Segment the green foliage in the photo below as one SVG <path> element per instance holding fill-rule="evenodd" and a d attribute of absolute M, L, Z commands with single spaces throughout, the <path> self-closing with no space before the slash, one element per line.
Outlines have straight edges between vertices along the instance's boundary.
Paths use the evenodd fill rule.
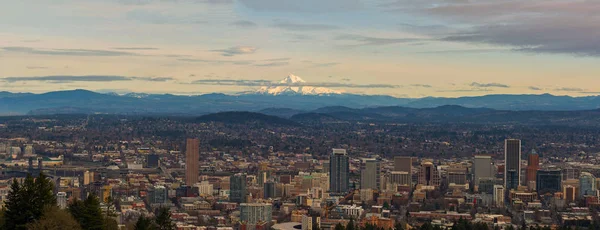
<path fill-rule="evenodd" d="M 335 227 L 335 229 L 333 230 L 345 230 L 345 227 L 340 223 L 338 223 Z"/>
<path fill-rule="evenodd" d="M 41 218 L 37 221 L 33 223 L 28 224 L 27 227 L 28 230 L 80 230 L 82 229 L 78 222 L 77 222 L 69 212 L 62 210 L 55 206 L 50 207 L 46 208 Z"/>
<path fill-rule="evenodd" d="M 134 230 L 150 230 L 154 229 L 154 225 L 152 219 L 147 218 L 143 215 L 139 217 L 134 227 Z"/>
<path fill-rule="evenodd" d="M 155 220 L 156 228 L 158 230 L 172 230 L 176 229 L 176 228 L 175 224 L 171 221 L 171 215 L 168 208 L 160 208 L 157 215 Z"/>
<path fill-rule="evenodd" d="M 15 179 L 11 185 L 11 190 L 7 196 L 1 229 L 15 229 L 19 230 L 28 228 L 26 224 L 39 220 L 42 216 L 46 207 L 56 206 L 56 199 L 53 193 L 53 184 L 44 174 L 40 174 L 35 180 L 31 175 L 27 176 L 22 184 L 21 184 Z"/>
<path fill-rule="evenodd" d="M 85 201 L 75 201 L 69 205 L 69 211 L 82 227 L 83 229 L 90 230 L 103 230 L 105 225 L 105 219 L 102 214 L 99 201 L 97 197 L 91 194 L 90 194 Z"/>

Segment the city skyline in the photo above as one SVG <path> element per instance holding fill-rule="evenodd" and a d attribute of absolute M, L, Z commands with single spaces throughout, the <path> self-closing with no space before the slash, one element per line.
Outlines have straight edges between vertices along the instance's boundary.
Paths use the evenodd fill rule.
<path fill-rule="evenodd" d="M 41 1 L 1 1 L 0 24 L 4 28 L 0 35 L 0 90 L 14 92 L 43 92 L 81 88 L 96 91 L 188 94 L 233 93 L 256 90 L 262 85 L 278 81 L 292 73 L 315 85 L 331 86 L 346 93 L 391 95 L 397 97 L 421 97 L 432 96 L 451 97 L 493 94 L 543 94 L 580 96 L 597 95 L 600 89 L 594 87 L 600 80 L 595 77 L 600 71 L 597 62 L 599 41 L 595 31 L 600 30 L 600 18 L 595 13 L 600 6 L 599 2 L 558 0 L 554 1 L 446 1 L 432 0 L 422 1 L 400 0 L 392 1 L 352 0 L 306 1 L 294 2 L 263 0 L 179 0 Z"/>

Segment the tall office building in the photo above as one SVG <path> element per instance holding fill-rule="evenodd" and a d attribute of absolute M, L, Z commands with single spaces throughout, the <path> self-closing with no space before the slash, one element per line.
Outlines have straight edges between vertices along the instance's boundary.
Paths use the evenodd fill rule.
<path fill-rule="evenodd" d="M 272 220 L 272 204 L 268 203 L 241 203 L 240 206 L 240 222 L 246 226 L 246 230 L 255 230 L 257 225 L 265 225 L 262 223 L 269 224 Z"/>
<path fill-rule="evenodd" d="M 448 184 L 452 184 L 461 185 L 467 184 L 467 168 L 460 166 L 454 166 L 447 169 L 447 178 Z"/>
<path fill-rule="evenodd" d="M 192 186 L 198 182 L 199 174 L 199 139 L 187 139 L 186 144 L 186 166 L 185 181 L 188 186 Z"/>
<path fill-rule="evenodd" d="M 553 193 L 562 191 L 562 170 L 558 169 L 541 169 L 537 171 L 536 184 L 536 188 L 539 195 L 547 193 Z"/>
<path fill-rule="evenodd" d="M 240 203 L 244 203 L 246 202 L 247 194 L 247 175 L 242 173 L 238 173 L 233 175 L 230 177 L 230 201 L 233 202 Z"/>
<path fill-rule="evenodd" d="M 418 175 L 418 183 L 422 185 L 438 187 L 440 184 L 440 176 L 438 171 L 434 164 L 431 162 L 426 161 L 421 164 Z"/>
<path fill-rule="evenodd" d="M 400 171 L 393 171 L 390 173 L 390 177 L 389 182 L 392 184 L 403 185 L 407 185 L 412 186 L 412 174 L 411 176 L 408 172 Z"/>
<path fill-rule="evenodd" d="M 587 195 L 596 196 L 597 191 L 596 184 L 596 178 L 590 173 L 586 172 L 582 172 L 579 179 L 580 186 L 579 187 L 580 194 L 578 196 L 583 197 Z"/>
<path fill-rule="evenodd" d="M 168 203 L 168 192 L 167 188 L 163 186 L 158 185 L 149 189 L 147 198 L 149 203 L 152 204 L 163 204 Z"/>
<path fill-rule="evenodd" d="M 333 149 L 332 153 L 330 156 L 329 174 L 330 182 L 330 191 L 333 193 L 346 193 L 349 189 L 349 158 L 345 149 Z"/>
<path fill-rule="evenodd" d="M 376 190 L 380 189 L 380 164 L 379 160 L 374 158 L 368 159 L 362 159 L 361 170 L 361 189 L 371 189 Z"/>
<path fill-rule="evenodd" d="M 159 156 L 156 154 L 150 154 L 146 156 L 146 164 L 147 168 L 155 168 L 159 167 Z"/>
<path fill-rule="evenodd" d="M 516 190 L 520 184 L 521 172 L 521 166 L 520 162 L 521 158 L 521 140 L 513 139 L 506 139 L 505 142 L 505 161 L 504 174 L 505 190 L 508 191 L 515 189 Z"/>
<path fill-rule="evenodd" d="M 503 186 L 501 185 L 494 185 L 493 192 L 494 201 L 494 205 L 497 207 L 504 207 L 505 203 L 505 190 Z"/>
<path fill-rule="evenodd" d="M 537 175 L 537 170 L 539 170 L 539 156 L 534 149 L 528 156 L 528 164 L 526 168 L 526 181 L 527 185 L 530 183 L 535 183 Z"/>
<path fill-rule="evenodd" d="M 85 185 L 89 185 L 95 182 L 94 176 L 94 172 L 86 171 L 84 173 L 83 180 L 83 184 Z"/>
<path fill-rule="evenodd" d="M 485 155 L 476 155 L 474 159 L 473 168 L 473 177 L 474 183 L 472 183 L 476 186 L 479 186 L 479 183 L 481 179 L 495 178 L 495 169 L 493 163 L 492 165 L 492 160 L 491 156 Z"/>
<path fill-rule="evenodd" d="M 412 173 L 412 158 L 410 157 L 397 156 L 395 157 L 394 158 L 394 171 L 402 171 Z"/>
<path fill-rule="evenodd" d="M 266 199 L 271 198 L 275 198 L 276 196 L 276 186 L 275 182 L 271 181 L 268 181 L 264 183 L 263 188 L 263 197 Z"/>
<path fill-rule="evenodd" d="M 64 192 L 58 192 L 57 195 L 57 204 L 60 209 L 66 209 L 67 207 L 67 194 Z"/>

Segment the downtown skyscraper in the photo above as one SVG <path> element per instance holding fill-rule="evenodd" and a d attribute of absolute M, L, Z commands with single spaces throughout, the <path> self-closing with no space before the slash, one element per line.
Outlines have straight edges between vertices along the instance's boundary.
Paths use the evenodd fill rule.
<path fill-rule="evenodd" d="M 198 182 L 199 174 L 199 139 L 190 139 L 192 138 L 186 140 L 186 154 L 185 177 L 185 181 L 188 186 L 192 186 Z"/>
<path fill-rule="evenodd" d="M 505 142 L 505 160 L 504 177 L 505 189 L 507 192 L 513 189 L 517 189 L 520 184 L 521 176 L 521 140 L 515 139 L 506 139 Z"/>
<path fill-rule="evenodd" d="M 335 193 L 346 193 L 349 189 L 349 158 L 345 149 L 333 149 L 332 153 L 330 156 L 329 172 L 330 184 L 330 192 Z"/>

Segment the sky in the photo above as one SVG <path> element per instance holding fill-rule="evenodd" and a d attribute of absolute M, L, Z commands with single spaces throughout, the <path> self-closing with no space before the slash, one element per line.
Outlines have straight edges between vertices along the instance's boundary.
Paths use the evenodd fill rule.
<path fill-rule="evenodd" d="M 325 86 L 348 93 L 387 95 L 398 97 L 452 97 L 494 94 L 544 94 L 587 96 L 600 94 L 600 13 L 600 1 L 590 0 L 262 0 L 0 0 L 0 91 L 40 93 L 59 90 L 86 89 L 99 92 L 192 94 L 249 92 L 278 81 L 291 74 L 301 77 L 311 86 Z"/>

